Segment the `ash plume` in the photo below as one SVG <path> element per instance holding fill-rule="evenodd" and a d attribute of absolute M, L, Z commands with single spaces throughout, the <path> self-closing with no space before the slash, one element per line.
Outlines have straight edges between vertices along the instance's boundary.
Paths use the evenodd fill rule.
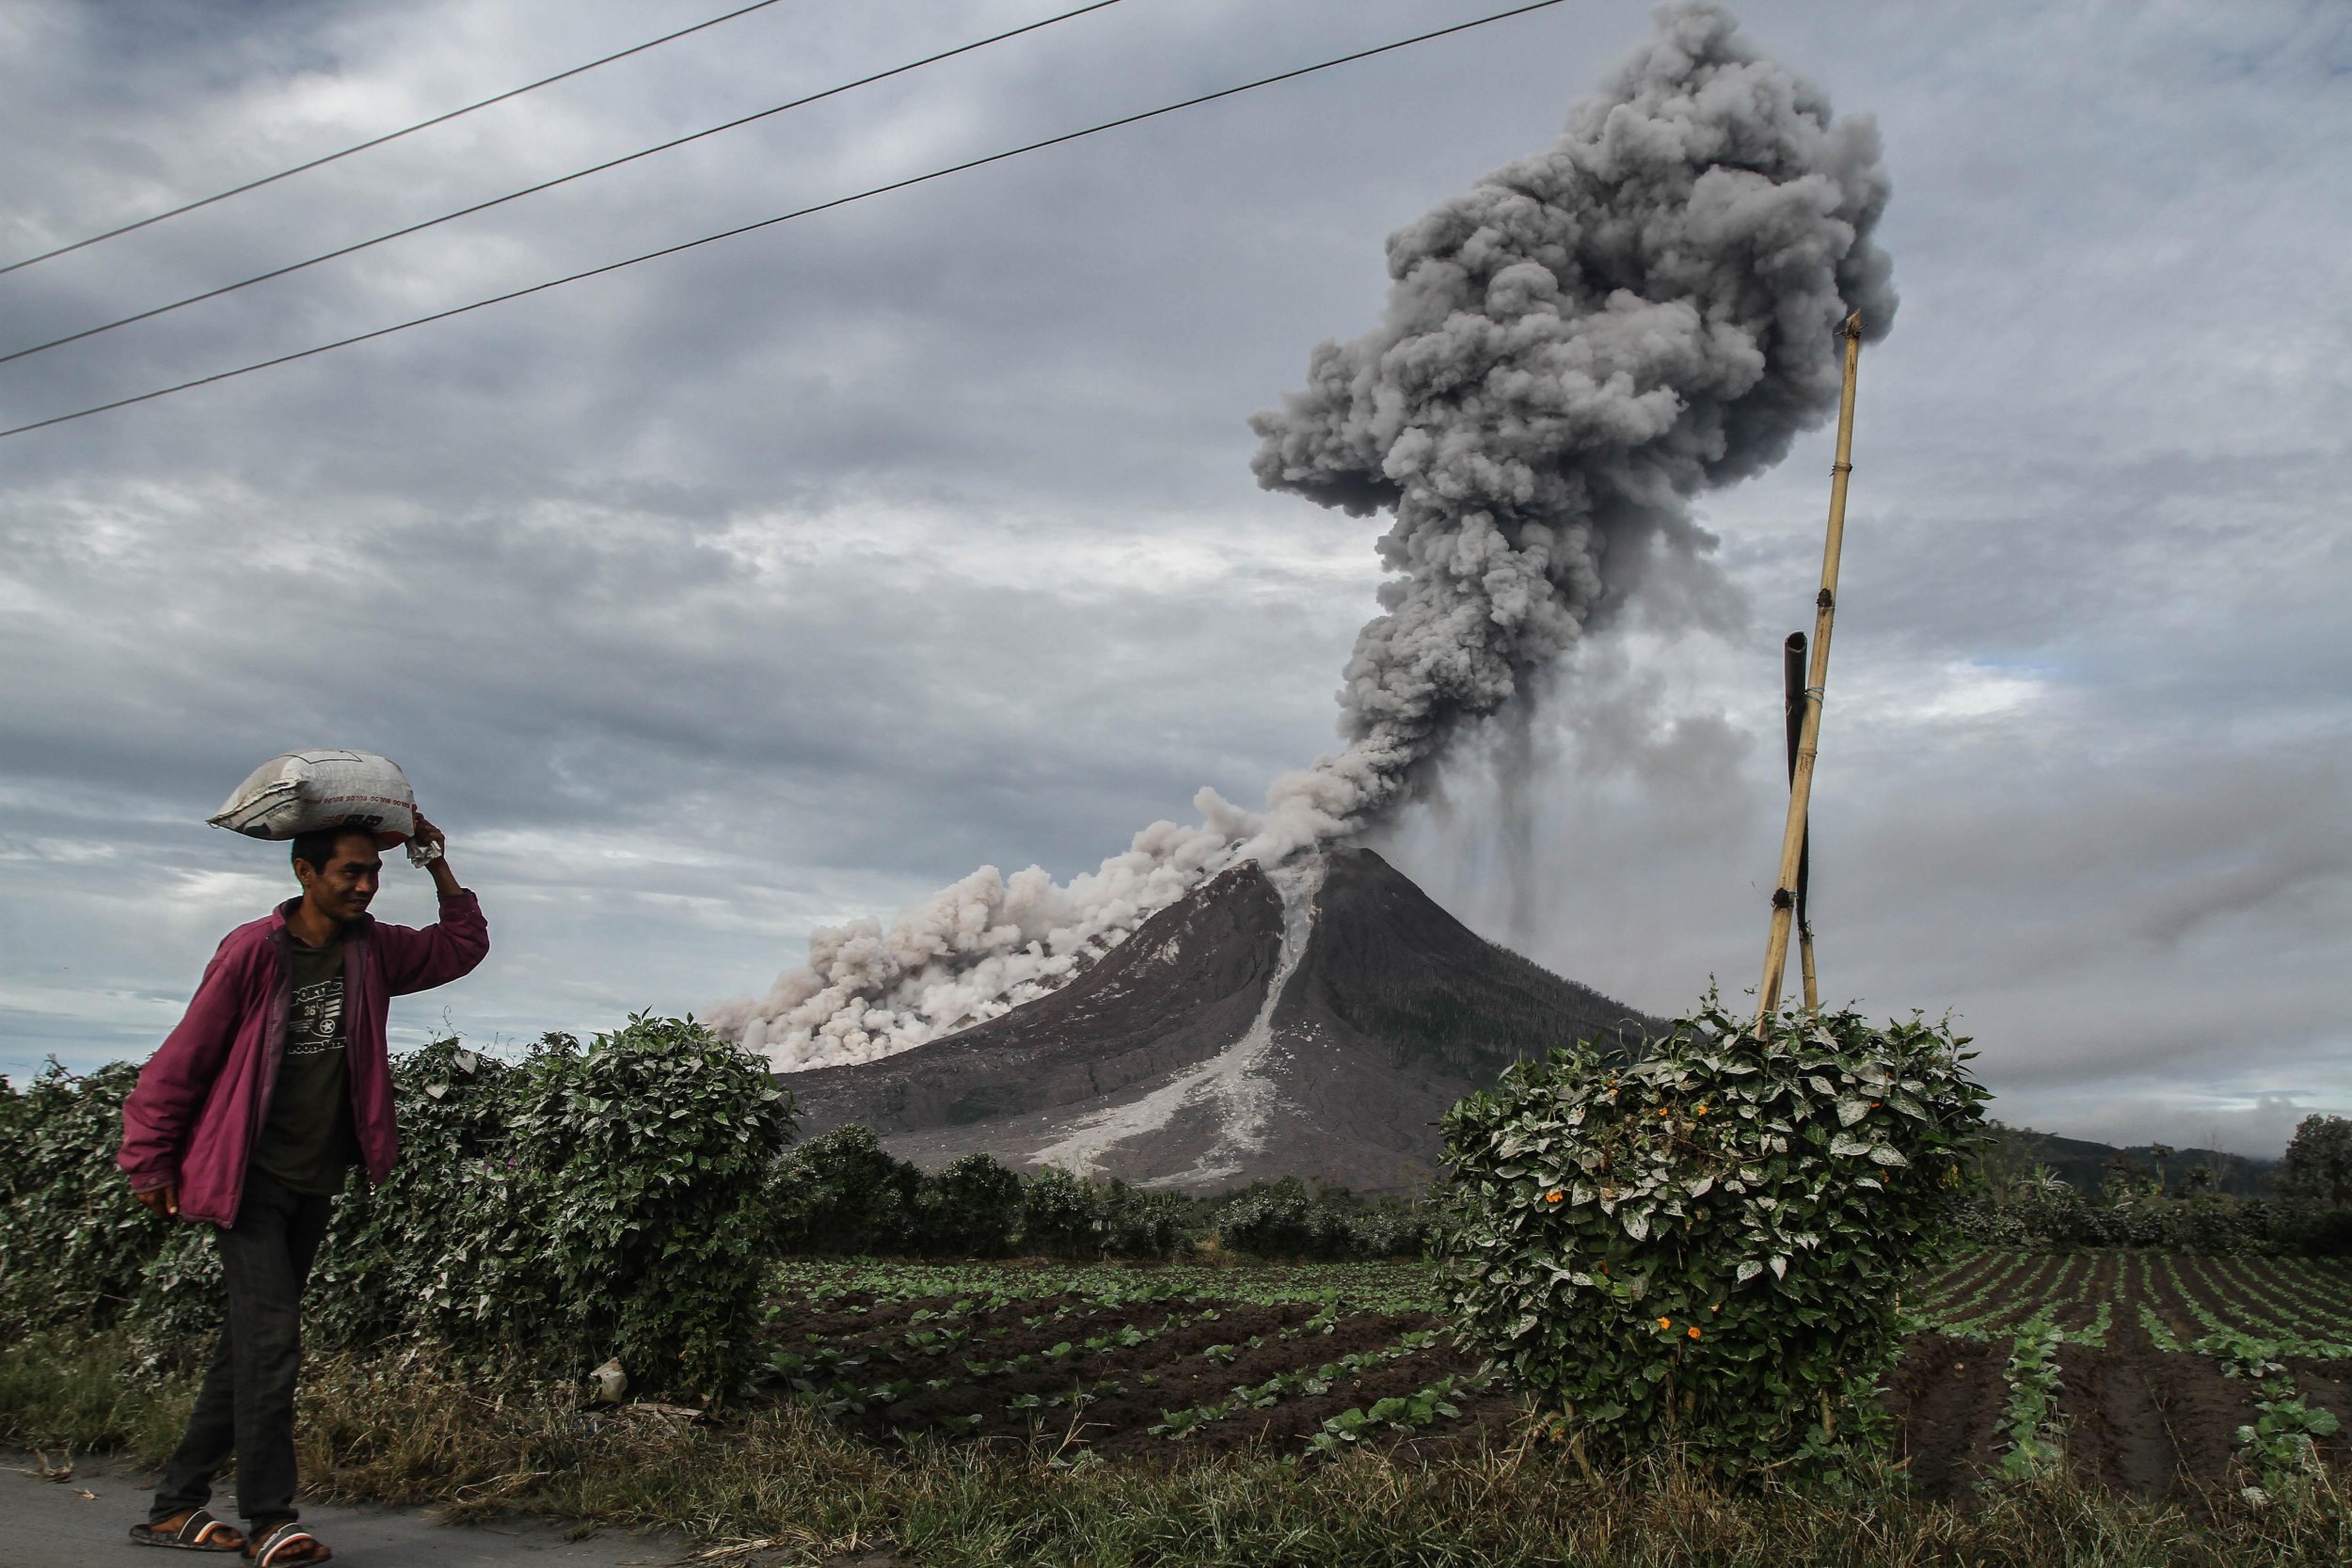
<path fill-rule="evenodd" d="M 1506 705 L 1528 675 L 1573 645 L 1661 546 L 1696 553 L 1711 543 L 1690 516 L 1692 497 L 1759 472 L 1834 410 L 1840 376 L 1837 325 L 1858 309 L 1870 337 L 1884 333 L 1895 308 L 1889 260 L 1871 236 L 1890 192 L 1872 120 L 1834 118 L 1824 94 L 1752 49 L 1719 5 L 1661 7 L 1656 32 L 1571 118 L 1554 147 L 1493 172 L 1389 238 L 1390 300 L 1381 325 L 1359 338 L 1313 349 L 1305 388 L 1252 419 L 1258 483 L 1360 515 L 1386 509 L 1395 519 L 1377 547 L 1392 573 L 1342 673 L 1340 751 L 1271 784 L 1264 812 L 1249 812 L 1202 789 L 1200 825 L 1154 824 L 1097 871 L 1058 886 L 1039 867 L 1009 878 L 984 867 L 884 928 L 871 920 L 815 932 L 806 967 L 785 974 L 766 998 L 722 1005 L 712 1022 L 787 1069 L 887 1055 L 1049 991 L 1215 870 L 1251 857 L 1267 864 L 1360 831 L 1405 800 L 1457 727 Z"/>

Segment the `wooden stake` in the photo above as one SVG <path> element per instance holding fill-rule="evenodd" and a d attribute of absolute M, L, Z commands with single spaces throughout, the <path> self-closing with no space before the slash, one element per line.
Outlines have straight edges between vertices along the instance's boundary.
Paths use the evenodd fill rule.
<path fill-rule="evenodd" d="M 1844 369 L 1825 547 L 1796 763 L 1793 771 L 1755 1031 L 1757 1039 L 1765 1038 L 1782 990 L 1795 909 L 1797 880 L 1804 848 L 1811 786 L 1817 760 L 1841 551 L 1848 483 L 1851 472 L 1851 433 L 1862 323 L 1858 310 L 1840 328 L 1845 339 Z"/>
<path fill-rule="evenodd" d="M 1819 984 L 1815 962 L 1814 936 L 1809 922 L 1800 918 L 1798 925 L 1798 938 L 1804 1006 L 1808 1012 L 1818 1011 L 1820 1005 Z"/>
<path fill-rule="evenodd" d="M 1789 634 L 1784 648 L 1784 695 L 1787 761 L 1792 785 L 1802 734 L 1807 670 L 1805 635 L 1801 631 Z M 1801 852 L 1795 889 L 1795 924 L 1804 987 L 1804 1004 L 1808 1011 L 1819 1008 L 1819 989 L 1809 912 L 1809 820 Z"/>

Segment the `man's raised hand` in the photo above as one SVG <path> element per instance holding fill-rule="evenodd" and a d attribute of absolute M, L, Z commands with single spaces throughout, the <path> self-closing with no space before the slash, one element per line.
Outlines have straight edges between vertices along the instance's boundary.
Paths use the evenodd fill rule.
<path fill-rule="evenodd" d="M 446 858 L 446 835 L 421 814 L 414 814 L 414 826 L 409 844 L 409 857 L 412 863 L 428 870 L 439 893 L 456 894 L 461 886 L 449 867 Z"/>

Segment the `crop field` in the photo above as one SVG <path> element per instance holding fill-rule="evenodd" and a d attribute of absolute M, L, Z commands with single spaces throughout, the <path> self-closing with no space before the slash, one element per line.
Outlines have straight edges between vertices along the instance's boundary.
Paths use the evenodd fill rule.
<path fill-rule="evenodd" d="M 950 1265 L 793 1262 L 779 1266 L 770 1324 L 775 1386 L 857 1434 L 885 1444 L 922 1439 L 1045 1445 L 1063 1456 L 1171 1457 L 1255 1447 L 1310 1456 L 1359 1445 L 1424 1451 L 1508 1441 L 1522 1408 L 1451 1340 L 1426 1270 L 1414 1264 L 1229 1267 Z M 1943 1497 L 2054 1465 L 2141 1497 L 2185 1494 L 2204 1485 L 2282 1484 L 2309 1464 L 2344 1466 L 2352 1411 L 2352 1269 L 2341 1263 L 2114 1252 L 2051 1255 L 1985 1250 L 1919 1280 L 1904 1301 L 1917 1326 L 1884 1393 L 1901 1458 L 1923 1491 Z"/>

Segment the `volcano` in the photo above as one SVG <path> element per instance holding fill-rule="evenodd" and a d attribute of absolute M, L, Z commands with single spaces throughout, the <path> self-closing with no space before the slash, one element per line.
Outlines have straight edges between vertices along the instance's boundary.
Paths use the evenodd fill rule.
<path fill-rule="evenodd" d="M 1434 1174 L 1439 1147 L 1436 1119 L 1461 1096 L 1491 1085 L 1508 1063 L 1584 1038 L 1628 1050 L 1664 1025 L 1473 934 L 1373 851 L 1355 847 L 1267 871 L 1249 862 L 1225 871 L 1163 911 L 1064 988 L 997 1017 L 878 1061 L 799 1070 L 779 1078 L 796 1096 L 803 1135 L 855 1122 L 873 1127 L 892 1151 L 930 1167 L 978 1149 L 1016 1166 L 1052 1165 L 1194 1193 L 1289 1175 L 1375 1193 L 1417 1190 Z"/>

